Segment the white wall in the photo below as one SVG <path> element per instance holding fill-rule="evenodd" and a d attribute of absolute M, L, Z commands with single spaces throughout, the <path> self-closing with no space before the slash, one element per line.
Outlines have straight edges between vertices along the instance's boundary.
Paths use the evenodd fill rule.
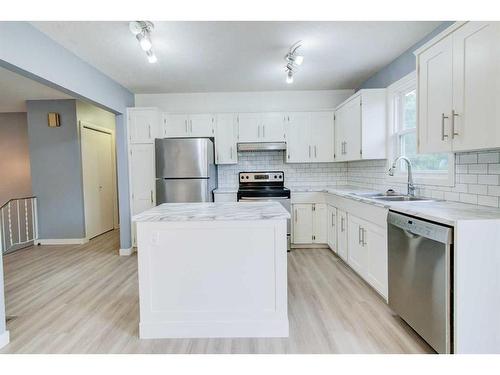
<path fill-rule="evenodd" d="M 152 94 L 135 94 L 135 103 L 136 107 L 157 107 L 164 111 L 171 112 L 234 112 L 299 111 L 332 109 L 352 94 L 355 90 L 318 90 L 316 91 L 276 91 L 254 92 L 226 92 L 192 93 Z"/>

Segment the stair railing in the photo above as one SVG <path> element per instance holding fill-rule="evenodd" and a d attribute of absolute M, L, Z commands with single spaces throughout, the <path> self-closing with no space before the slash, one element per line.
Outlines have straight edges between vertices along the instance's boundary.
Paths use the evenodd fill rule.
<path fill-rule="evenodd" d="M 13 198 L 0 207 L 0 245 L 3 255 L 16 250 L 22 249 L 35 243 L 38 238 L 37 198 L 34 195 L 29 197 Z"/>

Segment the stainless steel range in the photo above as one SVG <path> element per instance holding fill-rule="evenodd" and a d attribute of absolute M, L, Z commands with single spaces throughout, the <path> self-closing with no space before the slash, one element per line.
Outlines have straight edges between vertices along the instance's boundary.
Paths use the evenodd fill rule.
<path fill-rule="evenodd" d="M 280 171 L 267 171 L 265 172 L 239 172 L 239 189 L 237 195 L 238 201 L 256 202 L 269 201 L 276 201 L 282 204 L 285 209 L 291 213 L 290 190 L 284 186 L 284 172 Z M 290 250 L 290 243 L 291 223 L 289 218 L 287 225 L 288 250 Z"/>

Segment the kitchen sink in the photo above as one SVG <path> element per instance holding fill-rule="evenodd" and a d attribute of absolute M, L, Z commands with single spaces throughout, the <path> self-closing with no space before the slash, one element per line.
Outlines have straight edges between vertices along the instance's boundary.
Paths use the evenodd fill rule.
<path fill-rule="evenodd" d="M 372 198 L 378 200 L 383 201 L 395 202 L 402 201 L 434 201 L 432 200 L 433 199 L 408 196 L 378 196 Z"/>

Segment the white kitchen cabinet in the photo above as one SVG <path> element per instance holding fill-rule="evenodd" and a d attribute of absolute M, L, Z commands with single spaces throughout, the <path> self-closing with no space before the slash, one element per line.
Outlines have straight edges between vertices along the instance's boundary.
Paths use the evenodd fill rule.
<path fill-rule="evenodd" d="M 388 288 L 388 270 L 387 263 L 388 259 L 387 248 L 387 237 L 384 229 L 374 224 L 353 215 L 349 215 L 348 228 L 348 264 L 353 269 L 366 281 L 385 298 L 387 298 Z"/>
<path fill-rule="evenodd" d="M 213 137 L 215 132 L 214 129 L 214 116 L 210 114 L 178 114 L 168 113 L 164 115 L 162 136 L 167 138 L 184 137 Z"/>
<path fill-rule="evenodd" d="M 160 123 L 160 112 L 155 108 L 128 108 L 127 110 L 128 130 L 130 143 L 152 143 L 157 136 Z"/>
<path fill-rule="evenodd" d="M 312 243 L 313 223 L 313 217 L 312 204 L 294 204 L 293 207 L 293 244 L 308 244 Z"/>
<path fill-rule="evenodd" d="M 342 258 L 346 263 L 348 260 L 347 225 L 347 216 L 346 212 L 340 209 L 337 209 L 337 253 L 340 258 Z"/>
<path fill-rule="evenodd" d="M 500 147 L 500 111 L 497 106 L 500 100 L 500 22 L 457 22 L 416 51 L 418 92 L 418 152 L 470 151 Z"/>
<path fill-rule="evenodd" d="M 135 215 L 155 206 L 155 172 L 154 168 L 155 164 L 155 157 L 154 144 L 130 144 L 130 157 L 129 164 L 131 207 L 131 216 Z M 132 238 L 133 246 L 136 246 L 136 235 L 135 224 L 132 222 Z"/>
<path fill-rule="evenodd" d="M 293 244 L 327 244 L 327 205 L 322 203 L 318 203 L 316 204 L 293 204 Z"/>
<path fill-rule="evenodd" d="M 240 113 L 237 117 L 239 137 L 239 142 L 280 142 L 284 141 L 284 115 L 281 113 Z"/>
<path fill-rule="evenodd" d="M 237 155 L 237 140 L 238 132 L 235 114 L 225 113 L 227 114 L 217 114 L 215 124 L 215 132 L 216 164 L 236 164 L 238 160 Z"/>
<path fill-rule="evenodd" d="M 334 162 L 334 124 L 332 112 L 296 112 L 294 113 L 289 113 L 284 116 L 285 124 L 285 137 L 287 144 L 287 151 L 286 162 L 297 163 L 326 162 Z"/>
<path fill-rule="evenodd" d="M 337 212 L 336 214 L 337 209 L 331 205 L 327 205 L 327 242 L 330 248 L 334 253 L 338 253 L 337 244 Z"/>
<path fill-rule="evenodd" d="M 364 89 L 359 91 L 344 102 L 335 111 L 335 161 L 365 160 L 372 159 L 386 159 L 386 89 Z"/>

